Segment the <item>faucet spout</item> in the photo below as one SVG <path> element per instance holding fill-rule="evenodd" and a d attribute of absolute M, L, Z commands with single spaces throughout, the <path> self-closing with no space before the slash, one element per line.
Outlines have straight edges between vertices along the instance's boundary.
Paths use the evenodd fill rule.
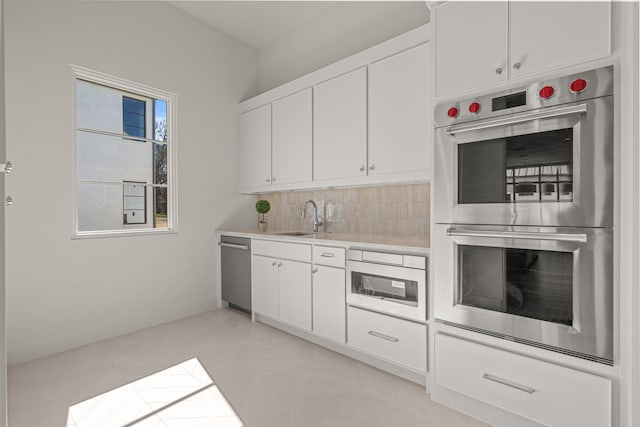
<path fill-rule="evenodd" d="M 318 214 L 318 210 L 317 205 L 315 201 L 311 199 L 309 199 L 305 201 L 305 203 L 304 208 L 302 214 L 302 218 L 306 218 L 306 211 L 308 204 L 312 204 L 314 212 L 313 215 L 313 231 L 314 233 L 319 231 L 318 227 L 323 225 L 323 223 Z"/>

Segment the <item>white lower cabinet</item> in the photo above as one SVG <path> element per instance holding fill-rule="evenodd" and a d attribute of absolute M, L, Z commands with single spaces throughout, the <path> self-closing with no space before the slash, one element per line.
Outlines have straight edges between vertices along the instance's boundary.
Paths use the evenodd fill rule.
<path fill-rule="evenodd" d="M 254 240 L 252 244 L 254 254 L 252 258 L 252 309 L 256 313 L 307 331 L 311 331 L 311 245 Z M 282 259 L 283 255 L 298 259 Z"/>
<path fill-rule="evenodd" d="M 348 344 L 358 349 L 396 364 L 404 366 L 419 372 L 426 372 L 426 342 L 427 334 L 426 325 L 416 323 L 353 307 L 348 307 L 347 314 L 348 336 L 347 334 Z"/>
<path fill-rule="evenodd" d="M 263 256 L 254 255 L 252 258 L 252 310 L 257 313 L 276 319 L 278 318 L 278 278 L 277 259 Z"/>
<path fill-rule="evenodd" d="M 346 312 L 345 289 L 345 270 L 341 268 L 330 267 L 317 265 L 314 267 L 313 282 L 313 331 L 318 335 L 338 342 L 345 343 L 346 333 Z"/>
<path fill-rule="evenodd" d="M 391 365 L 394 373 L 401 372 L 408 378 L 424 378 L 426 371 L 427 329 L 426 325 L 346 305 L 346 289 L 345 248 L 254 239 L 252 243 L 252 300 L 253 312 L 265 320 L 272 319 L 277 327 L 293 326 L 309 339 L 320 337 L 335 345 L 331 348 L 345 347 L 346 354 L 360 353 L 365 360 L 377 359 L 385 365 Z"/>
<path fill-rule="evenodd" d="M 437 334 L 435 338 L 435 383 L 439 385 L 545 425 L 557 427 L 608 427 L 612 424 L 611 401 L 612 385 L 610 379 L 561 366 L 443 334 Z"/>
<path fill-rule="evenodd" d="M 311 264 L 295 261 L 283 260 L 279 262 L 278 298 L 279 310 L 279 320 L 283 322 L 307 331 L 311 331 Z"/>

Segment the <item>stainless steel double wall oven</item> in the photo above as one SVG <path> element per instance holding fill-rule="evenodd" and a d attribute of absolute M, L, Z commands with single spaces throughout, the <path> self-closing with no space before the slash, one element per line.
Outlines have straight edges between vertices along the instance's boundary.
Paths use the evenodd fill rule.
<path fill-rule="evenodd" d="M 613 67 L 605 67 L 484 96 L 442 103 L 435 109 L 435 221 L 434 240 L 435 316 L 437 321 L 609 364 L 613 362 L 613 188 L 614 175 L 613 118 Z"/>

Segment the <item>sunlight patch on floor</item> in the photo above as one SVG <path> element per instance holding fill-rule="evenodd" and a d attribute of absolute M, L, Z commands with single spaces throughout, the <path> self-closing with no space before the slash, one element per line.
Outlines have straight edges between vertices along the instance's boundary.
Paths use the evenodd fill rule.
<path fill-rule="evenodd" d="M 177 365 L 79 403 L 70 407 L 68 412 L 67 427 L 122 427 L 126 426 L 145 427 L 194 427 L 205 426 L 242 427 L 243 423 L 212 380 L 197 358 L 193 358 Z"/>

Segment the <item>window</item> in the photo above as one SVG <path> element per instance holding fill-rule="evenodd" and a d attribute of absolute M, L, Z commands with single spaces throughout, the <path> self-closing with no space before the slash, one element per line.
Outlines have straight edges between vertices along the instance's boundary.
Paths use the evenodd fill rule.
<path fill-rule="evenodd" d="M 128 136 L 140 137 L 145 138 L 146 136 L 146 121 L 145 117 L 146 105 L 145 107 L 146 102 L 143 100 L 136 99 L 123 96 L 122 100 L 123 122 L 124 134 Z"/>
<path fill-rule="evenodd" d="M 175 142 L 172 119 L 175 95 L 85 69 L 74 67 L 75 101 L 75 151 L 76 155 L 75 198 L 75 235 L 86 235 L 123 234 L 175 229 L 175 196 L 172 177 Z"/>
<path fill-rule="evenodd" d="M 147 216 L 147 206 L 146 183 L 124 182 L 123 185 L 123 224 L 146 224 Z"/>

